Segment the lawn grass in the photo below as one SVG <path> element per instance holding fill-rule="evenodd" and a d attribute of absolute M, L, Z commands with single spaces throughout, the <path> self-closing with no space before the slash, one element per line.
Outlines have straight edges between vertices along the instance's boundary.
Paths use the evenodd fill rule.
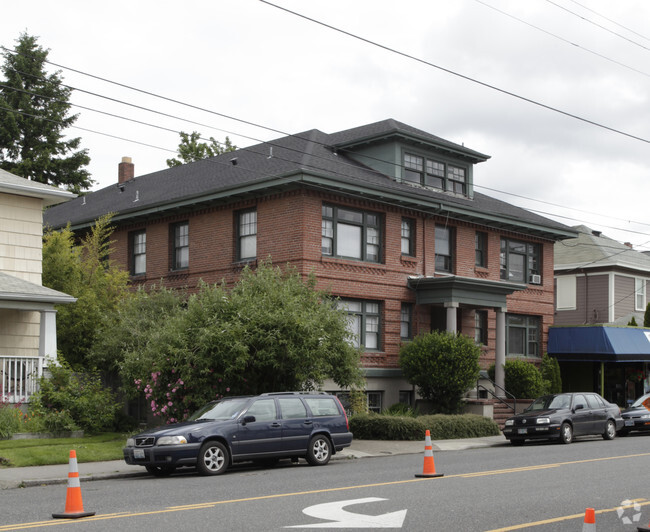
<path fill-rule="evenodd" d="M 126 442 L 127 435 L 120 433 L 105 433 L 97 435 L 74 438 L 0 440 L 0 468 L 9 467 L 20 467 L 69 463 L 70 450 L 75 450 L 78 463 L 124 459 L 122 449 Z"/>

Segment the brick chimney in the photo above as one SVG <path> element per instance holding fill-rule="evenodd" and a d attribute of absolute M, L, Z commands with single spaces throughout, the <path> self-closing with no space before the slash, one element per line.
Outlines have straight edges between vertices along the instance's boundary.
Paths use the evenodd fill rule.
<path fill-rule="evenodd" d="M 134 178 L 134 165 L 132 161 L 131 157 L 122 157 L 122 162 L 118 166 L 118 184 L 121 184 Z"/>

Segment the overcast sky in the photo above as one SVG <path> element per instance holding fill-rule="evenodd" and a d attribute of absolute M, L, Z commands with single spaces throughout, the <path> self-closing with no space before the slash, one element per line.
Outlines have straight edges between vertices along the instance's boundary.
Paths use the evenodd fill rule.
<path fill-rule="evenodd" d="M 71 100 L 80 116 L 69 135 L 80 137 L 91 158 L 90 171 L 98 189 L 117 182 L 117 167 L 123 156 L 133 157 L 136 176 L 166 168 L 166 159 L 175 156 L 180 131 L 198 131 L 206 138 L 224 139 L 226 134 L 239 148 L 314 128 L 330 133 L 391 117 L 492 157 L 474 169 L 474 182 L 477 190 L 572 225 L 585 224 L 640 250 L 650 249 L 650 105 L 650 3 L 646 0 L 400 0 L 276 0 L 272 3 L 348 33 L 340 32 L 257 0 L 170 1 L 133 0 L 108 2 L 32 0 L 5 5 L 0 20 L 0 44 L 11 49 L 22 31 L 38 37 L 38 44 L 50 50 L 49 60 L 60 65 L 64 82 L 76 89 Z"/>

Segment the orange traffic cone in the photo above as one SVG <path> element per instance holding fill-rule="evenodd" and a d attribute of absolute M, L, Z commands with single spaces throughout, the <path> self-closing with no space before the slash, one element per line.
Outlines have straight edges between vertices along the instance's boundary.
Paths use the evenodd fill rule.
<path fill-rule="evenodd" d="M 583 527 L 582 532 L 596 532 L 595 517 L 595 510 L 592 508 L 586 508 L 585 515 L 583 523 Z"/>
<path fill-rule="evenodd" d="M 641 526 L 637 527 L 637 532 L 650 532 L 650 522 L 647 527 L 645 526 Z"/>
<path fill-rule="evenodd" d="M 430 431 L 426 429 L 425 438 L 425 449 L 423 469 L 423 474 L 416 474 L 415 477 L 441 477 L 445 475 L 441 474 L 437 474 L 435 471 L 435 467 L 431 440 L 430 435 Z"/>
<path fill-rule="evenodd" d="M 67 486 L 67 495 L 64 513 L 52 514 L 52 518 L 80 518 L 95 515 L 95 512 L 84 512 L 83 507 L 80 483 L 77 462 L 76 451 L 71 449 L 69 459 L 69 470 Z"/>

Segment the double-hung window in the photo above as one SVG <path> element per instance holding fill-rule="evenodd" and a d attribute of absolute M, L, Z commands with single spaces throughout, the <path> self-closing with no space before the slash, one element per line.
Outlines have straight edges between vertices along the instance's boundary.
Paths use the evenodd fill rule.
<path fill-rule="evenodd" d="M 351 343 L 356 347 L 362 346 L 367 350 L 378 350 L 380 347 L 380 306 L 378 302 L 353 300 L 340 300 L 337 305 L 348 313 L 348 329 L 352 336 Z"/>
<path fill-rule="evenodd" d="M 487 345 L 487 335 L 488 331 L 487 329 L 488 325 L 487 314 L 487 310 L 475 310 L 475 326 L 474 331 L 475 343 L 478 344 Z"/>
<path fill-rule="evenodd" d="M 415 256 L 414 235 L 414 223 L 413 219 L 406 218 L 402 218 L 401 225 L 401 255 L 411 256 Z"/>
<path fill-rule="evenodd" d="M 409 182 L 458 194 L 467 195 L 467 169 L 463 167 L 427 158 L 417 155 L 406 153 L 404 155 L 404 168 L 403 177 L 404 181 Z"/>
<path fill-rule="evenodd" d="M 646 303 L 645 305 L 646 295 L 646 286 L 645 279 L 641 278 L 635 278 L 635 310 L 642 311 L 646 309 Z"/>
<path fill-rule="evenodd" d="M 131 275 L 136 276 L 146 274 L 146 230 L 142 230 L 131 233 L 130 238 L 130 252 Z"/>
<path fill-rule="evenodd" d="M 453 273 L 453 268 L 452 254 L 453 246 L 453 232 L 452 228 L 443 226 L 435 226 L 435 270 L 441 272 Z"/>
<path fill-rule="evenodd" d="M 237 250 L 238 260 L 251 260 L 256 258 L 257 254 L 256 248 L 257 246 L 257 213 L 255 209 L 239 212 L 237 217 L 238 237 L 238 248 Z"/>
<path fill-rule="evenodd" d="M 171 232 L 172 248 L 172 259 L 171 270 L 181 270 L 189 268 L 189 222 L 180 222 L 182 223 L 173 224 Z"/>
<path fill-rule="evenodd" d="M 500 279 L 508 281 L 526 283 L 541 284 L 540 245 L 536 244 L 506 239 L 501 239 L 500 256 Z"/>
<path fill-rule="evenodd" d="M 400 338 L 403 340 L 408 340 L 412 338 L 412 321 L 413 305 L 409 303 L 402 303 L 401 307 L 400 326 Z"/>
<path fill-rule="evenodd" d="M 515 357 L 540 357 L 540 318 L 535 316 L 527 316 L 523 315 L 507 314 L 506 318 L 507 340 L 507 355 Z"/>
<path fill-rule="evenodd" d="M 487 233 L 479 231 L 475 232 L 475 266 L 484 268 L 487 267 Z"/>
<path fill-rule="evenodd" d="M 322 206 L 322 254 L 338 257 L 356 259 L 371 262 L 380 262 L 381 235 L 380 216 L 375 213 L 327 205 Z"/>

